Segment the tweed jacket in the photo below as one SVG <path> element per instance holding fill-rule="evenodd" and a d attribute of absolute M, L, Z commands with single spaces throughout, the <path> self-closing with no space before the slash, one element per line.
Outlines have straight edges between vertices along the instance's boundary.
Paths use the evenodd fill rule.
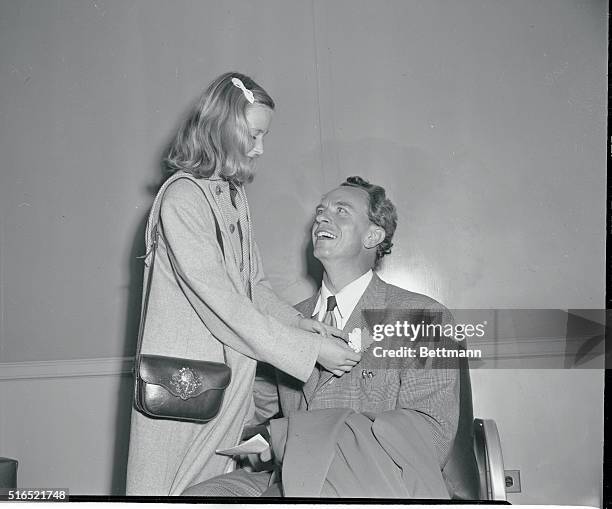
<path fill-rule="evenodd" d="M 252 261 L 252 302 L 249 298 L 240 269 L 242 253 L 237 223 L 239 215 L 231 203 L 228 183 L 220 179 L 197 179 L 179 171 L 162 186 L 150 214 L 147 232 L 159 221 L 159 236 L 141 352 L 147 353 L 221 362 L 225 360 L 232 370 L 232 381 L 226 390 L 222 408 L 215 419 L 206 424 L 200 424 L 149 418 L 133 409 L 132 414 L 127 479 L 127 495 L 177 495 L 192 485 L 232 469 L 231 458 L 214 454 L 215 450 L 232 447 L 239 443 L 244 424 L 253 414 L 253 384 L 257 360 L 269 363 L 299 380 L 307 380 L 315 364 L 320 347 L 320 336 L 296 329 L 299 312 L 278 299 L 265 280 L 257 247 L 247 234 L 245 238 Z M 223 253 L 216 236 L 215 217 L 219 225 L 223 244 Z M 145 266 L 145 282 L 149 270 Z"/>
<path fill-rule="evenodd" d="M 404 409 L 417 412 L 426 417 L 429 424 L 438 462 L 443 467 L 450 452 L 457 429 L 459 410 L 459 372 L 456 359 L 445 360 L 427 368 L 404 367 L 398 368 L 397 360 L 385 359 L 375 359 L 371 354 L 371 348 L 363 354 L 362 359 L 350 372 L 338 378 L 325 370 L 314 369 L 305 384 L 284 373 L 277 372 L 278 396 L 283 415 L 287 416 L 299 410 L 310 410 L 334 408 L 350 408 L 356 411 L 377 414 L 398 409 Z M 418 311 L 440 311 L 448 319 L 448 310 L 438 302 L 424 295 L 414 293 L 386 283 L 375 274 L 345 325 L 344 332 L 350 332 L 355 328 L 366 329 L 370 328 L 362 311 L 369 309 L 392 309 Z M 311 316 L 318 298 L 318 293 L 295 306 L 305 316 Z M 372 372 L 372 376 L 364 376 L 365 372 Z"/>

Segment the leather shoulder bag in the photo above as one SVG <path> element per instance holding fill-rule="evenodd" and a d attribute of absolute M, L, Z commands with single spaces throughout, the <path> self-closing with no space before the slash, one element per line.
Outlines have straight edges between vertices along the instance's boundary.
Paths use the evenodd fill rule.
<path fill-rule="evenodd" d="M 225 344 L 223 348 L 225 363 L 156 355 L 141 353 L 143 337 L 159 233 L 158 228 L 159 216 L 157 213 L 152 231 L 150 253 L 151 259 L 148 273 L 141 314 L 135 363 L 135 390 L 134 405 L 137 410 L 148 417 L 198 423 L 207 423 L 219 413 L 223 400 L 225 390 L 231 381 L 231 370 L 227 363 Z M 221 233 L 217 219 L 213 210 L 217 239 L 223 255 L 225 257 Z M 210 204 L 203 190 L 194 182 L 201 191 L 208 205 Z M 174 179 L 186 178 L 192 181 L 191 177 L 184 176 Z M 161 192 L 160 202 L 167 185 Z"/>

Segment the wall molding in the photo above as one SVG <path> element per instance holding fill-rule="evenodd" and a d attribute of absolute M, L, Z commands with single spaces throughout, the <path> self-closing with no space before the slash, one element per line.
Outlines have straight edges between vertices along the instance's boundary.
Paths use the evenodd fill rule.
<path fill-rule="evenodd" d="M 579 361 L 582 356 L 586 355 L 590 358 L 598 358 L 603 362 L 605 345 L 601 336 L 585 336 L 569 338 L 560 336 L 558 337 L 505 338 L 494 341 L 485 341 L 472 338 L 468 343 L 468 349 L 480 349 L 485 357 L 489 360 L 536 359 L 542 358 L 557 359 L 564 359 L 570 361 Z"/>
<path fill-rule="evenodd" d="M 108 357 L 106 358 L 64 359 L 41 361 L 24 361 L 5 363 L 0 363 L 0 381 L 35 379 L 81 377 L 112 376 L 132 374 L 134 362 L 134 357 Z"/>
<path fill-rule="evenodd" d="M 0 381 L 81 377 L 112 376 L 132 374 L 134 365 L 134 357 L 108 357 L 104 358 L 65 359 L 41 361 L 21 361 L 6 363 L 0 363 Z M 471 338 L 468 344 L 468 348 L 482 350 L 483 357 L 482 361 L 523 360 L 543 358 L 556 359 L 566 358 L 573 359 L 578 355 L 585 342 L 592 338 L 585 337 L 569 340 L 564 337 L 547 337 L 545 338 L 513 339 L 500 339 L 493 341 Z M 603 361 L 604 345 L 602 341 L 592 347 L 590 354 Z"/>

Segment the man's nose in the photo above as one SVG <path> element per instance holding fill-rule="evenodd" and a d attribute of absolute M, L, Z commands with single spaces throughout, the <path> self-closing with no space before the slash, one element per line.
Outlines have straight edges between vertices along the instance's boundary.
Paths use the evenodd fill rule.
<path fill-rule="evenodd" d="M 325 212 L 319 212 L 316 216 L 316 218 L 315 219 L 317 223 L 328 223 L 330 222 Z"/>

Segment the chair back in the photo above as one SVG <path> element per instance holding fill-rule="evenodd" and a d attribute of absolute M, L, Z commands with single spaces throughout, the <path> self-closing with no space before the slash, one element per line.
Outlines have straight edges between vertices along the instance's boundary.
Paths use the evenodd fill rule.
<path fill-rule="evenodd" d="M 442 473 L 452 498 L 462 500 L 478 500 L 480 496 L 480 479 L 474 451 L 473 411 L 471 387 L 468 358 L 459 358 L 460 380 L 460 409 L 457 433 L 451 453 Z"/>

